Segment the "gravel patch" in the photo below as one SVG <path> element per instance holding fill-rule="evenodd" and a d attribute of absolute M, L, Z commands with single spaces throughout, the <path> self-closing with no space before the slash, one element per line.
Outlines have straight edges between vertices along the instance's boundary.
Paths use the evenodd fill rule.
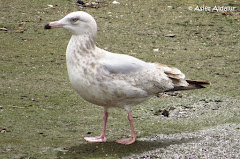
<path fill-rule="evenodd" d="M 210 97 L 201 98 L 190 96 L 186 97 L 182 97 L 181 93 L 171 93 L 160 95 L 165 97 L 166 98 L 170 97 L 181 98 L 181 103 L 177 105 L 168 105 L 167 107 L 163 108 L 164 107 L 159 107 L 159 109 L 155 110 L 154 115 L 157 116 L 167 117 L 174 118 L 183 118 L 200 117 L 204 114 L 208 113 L 209 111 L 213 112 L 222 111 L 227 111 L 231 109 L 234 110 L 238 109 L 239 107 L 240 100 L 222 96 L 220 97 L 216 96 Z"/>
<path fill-rule="evenodd" d="M 195 132 L 174 134 L 167 135 L 165 134 L 160 134 L 154 137 L 148 138 L 140 138 L 137 140 L 148 141 L 162 141 L 168 146 L 163 147 L 150 151 L 140 154 L 126 157 L 126 158 L 137 159 L 164 158 L 171 159 L 169 158 L 176 159 L 180 159 L 184 158 L 184 159 L 207 158 L 215 159 L 224 158 L 240 158 L 240 124 L 226 124 Z"/>

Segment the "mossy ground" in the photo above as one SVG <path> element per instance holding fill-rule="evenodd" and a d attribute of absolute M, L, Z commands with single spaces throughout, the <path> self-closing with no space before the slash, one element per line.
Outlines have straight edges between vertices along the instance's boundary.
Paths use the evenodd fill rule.
<path fill-rule="evenodd" d="M 120 5 L 114 5 L 109 1 L 103 1 L 101 8 L 81 8 L 77 6 L 70 0 L 56 0 L 52 1 L 42 0 L 36 1 L 18 0 L 12 1 L 0 0 L 0 27 L 6 27 L 9 31 L 0 31 L 0 105 L 4 108 L 0 109 L 0 130 L 7 130 L 0 134 L 0 158 L 119 158 L 136 153 L 140 153 L 160 147 L 167 146 L 172 142 L 158 141 L 159 142 L 139 141 L 132 145 L 126 146 L 116 144 L 112 142 L 130 132 L 125 110 L 111 108 L 107 131 L 108 135 L 108 142 L 101 144 L 90 144 L 83 141 L 84 136 L 98 135 L 101 130 L 103 109 L 82 100 L 72 88 L 68 80 L 65 61 L 65 50 L 71 34 L 64 29 L 46 30 L 42 29 L 48 22 L 58 20 L 70 12 L 78 10 L 87 11 L 95 17 L 99 28 L 97 45 L 112 52 L 128 54 L 149 62 L 157 62 L 175 66 L 184 72 L 188 79 L 210 80 L 212 85 L 206 89 L 182 92 L 182 97 L 154 98 L 133 108 L 136 129 L 138 137 L 154 136 L 156 134 L 165 134 L 194 131 L 212 126 L 231 122 L 240 123 L 239 85 L 240 51 L 240 16 L 236 14 L 232 15 L 224 15 L 219 12 L 194 11 L 188 10 L 189 6 L 232 6 L 240 8 L 240 2 L 232 0 L 227 0 L 223 2 L 186 0 L 164 1 L 155 0 L 149 1 L 137 1 L 119 0 Z M 167 118 L 154 114 L 161 109 L 168 109 L 172 108 L 184 107 L 189 116 L 174 116 Z M 16 30 L 23 30 L 23 33 L 16 33 Z M 54 5 L 54 10 L 47 5 Z M 166 36 L 173 33 L 174 37 Z M 155 53 L 153 49 L 160 49 Z M 212 108 L 214 104 L 218 109 Z"/>

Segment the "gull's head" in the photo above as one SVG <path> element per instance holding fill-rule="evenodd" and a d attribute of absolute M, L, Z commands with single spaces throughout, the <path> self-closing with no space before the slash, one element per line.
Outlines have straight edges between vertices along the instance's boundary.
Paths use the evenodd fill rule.
<path fill-rule="evenodd" d="M 83 11 L 78 11 L 70 13 L 60 20 L 58 21 L 51 22 L 44 27 L 45 29 L 60 28 L 64 28 L 68 30 L 74 35 L 93 35 L 95 36 L 97 32 L 97 26 L 96 22 L 93 17 L 89 14 Z"/>

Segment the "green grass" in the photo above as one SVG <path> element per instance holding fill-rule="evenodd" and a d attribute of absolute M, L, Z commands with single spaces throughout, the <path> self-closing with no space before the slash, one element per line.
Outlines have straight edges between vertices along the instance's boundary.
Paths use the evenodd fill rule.
<path fill-rule="evenodd" d="M 189 11 L 188 6 L 205 5 L 211 6 L 218 5 L 231 5 L 240 8 L 239 2 L 228 0 L 220 3 L 215 1 L 207 2 L 190 0 L 165 2 L 157 0 L 149 1 L 120 1 L 121 5 L 112 5 L 110 1 L 105 1 L 103 7 L 98 9 L 92 8 L 80 8 L 72 3 L 76 1 L 67 1 L 58 0 L 50 1 L 42 0 L 36 1 L 18 0 L 12 1 L 0 0 L 0 27 L 6 27 L 8 31 L 0 31 L 0 105 L 4 107 L 0 111 L 0 129 L 6 129 L 7 133 L 0 133 L 0 158 L 106 158 L 119 158 L 129 155 L 171 145 L 172 141 L 159 141 L 155 142 L 139 141 L 130 146 L 124 146 L 113 143 L 113 141 L 129 133 L 129 127 L 125 110 L 111 109 L 108 126 L 108 142 L 101 144 L 90 144 L 83 141 L 83 136 L 98 135 L 101 129 L 103 109 L 86 102 L 72 89 L 67 76 L 65 60 L 65 50 L 71 34 L 64 29 L 46 30 L 42 29 L 48 22 L 58 20 L 70 12 L 83 9 L 93 15 L 97 21 L 99 29 L 97 45 L 112 52 L 128 54 L 150 62 L 157 62 L 175 66 L 181 69 L 189 79 L 209 80 L 213 83 L 208 89 L 184 92 L 182 98 L 172 97 L 160 99 L 154 98 L 133 108 L 136 129 L 138 137 L 147 137 L 162 133 L 166 134 L 193 131 L 217 125 L 231 122 L 240 123 L 239 86 L 239 75 L 240 25 L 239 16 L 229 15 L 224 15 L 216 13 Z M 165 118 L 153 114 L 160 109 L 167 109 L 180 106 L 194 106 L 199 106 L 195 114 L 185 118 L 171 117 Z M 55 10 L 49 8 L 48 4 L 57 5 Z M 19 29 L 23 29 L 25 33 L 14 33 Z M 220 108 L 216 110 L 211 109 L 212 104 Z M 175 34 L 174 38 L 166 37 L 167 34 Z M 223 102 L 211 102 L 220 98 Z M 159 48 L 159 52 L 153 52 L 154 48 Z M 202 99 L 210 102 L 204 103 Z M 167 7 L 173 5 L 173 9 Z"/>

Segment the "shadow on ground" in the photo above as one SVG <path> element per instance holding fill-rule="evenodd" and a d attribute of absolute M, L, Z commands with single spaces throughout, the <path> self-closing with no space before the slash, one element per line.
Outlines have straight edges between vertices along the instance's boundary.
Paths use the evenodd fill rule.
<path fill-rule="evenodd" d="M 108 157 L 113 158 L 120 158 L 128 156 L 134 154 L 140 154 L 149 151 L 170 146 L 171 145 L 177 145 L 175 144 L 182 145 L 180 144 L 191 142 L 195 140 L 200 140 L 198 139 L 191 138 L 187 139 L 184 138 L 179 140 L 175 140 L 147 141 L 138 141 L 135 143 L 131 145 L 125 146 L 127 145 L 121 145 L 114 142 L 98 143 L 84 143 L 77 146 L 72 146 L 74 147 L 67 148 L 65 152 L 58 152 L 57 154 L 57 158 L 86 158 L 104 158 Z"/>

